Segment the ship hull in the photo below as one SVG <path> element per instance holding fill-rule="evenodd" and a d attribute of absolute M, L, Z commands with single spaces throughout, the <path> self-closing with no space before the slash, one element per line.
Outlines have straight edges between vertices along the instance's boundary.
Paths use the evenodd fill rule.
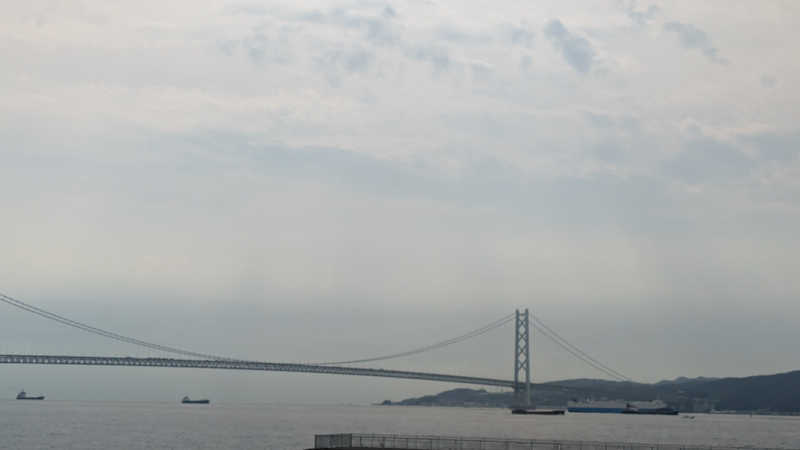
<path fill-rule="evenodd" d="M 623 411 L 623 413 L 633 414 L 648 415 L 678 415 L 680 411 L 670 408 L 661 408 L 657 409 L 648 410 L 628 411 Z"/>
<path fill-rule="evenodd" d="M 590 401 L 583 402 L 569 402 L 567 411 L 571 413 L 597 413 L 628 414 L 670 415 L 675 415 L 679 412 L 660 400 L 644 401 L 608 400 Z"/>
<path fill-rule="evenodd" d="M 45 398 L 45 396 L 33 396 L 29 397 L 18 397 L 17 400 L 44 400 Z"/>
<path fill-rule="evenodd" d="M 199 400 L 184 400 L 180 403 L 185 404 L 208 404 L 211 402 L 210 401 L 206 399 L 203 399 Z"/>
<path fill-rule="evenodd" d="M 613 407 L 568 407 L 567 411 L 571 413 L 623 413 L 624 407 L 617 408 Z"/>
<path fill-rule="evenodd" d="M 615 413 L 632 414 L 655 415 L 675 415 L 679 414 L 679 411 L 672 409 L 652 409 L 630 410 L 626 410 L 623 408 L 588 407 L 587 407 L 571 407 L 566 410 L 571 413 Z"/>
<path fill-rule="evenodd" d="M 566 411 L 562 410 L 540 410 L 532 409 L 516 408 L 511 411 L 512 414 L 531 415 L 564 415 Z"/>

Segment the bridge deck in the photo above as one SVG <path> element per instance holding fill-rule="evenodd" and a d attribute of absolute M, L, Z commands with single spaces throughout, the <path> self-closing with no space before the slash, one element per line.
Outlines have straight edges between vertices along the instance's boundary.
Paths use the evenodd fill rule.
<path fill-rule="evenodd" d="M 8 354 L 0 356 L 0 364 L 70 365 L 97 366 L 122 366 L 213 369 L 271 371 L 305 373 L 332 374 L 396 378 L 435 381 L 488 386 L 514 387 L 514 382 L 510 380 L 421 372 L 366 368 L 303 364 L 249 361 L 229 360 L 213 360 L 157 358 L 53 355 L 23 355 Z"/>

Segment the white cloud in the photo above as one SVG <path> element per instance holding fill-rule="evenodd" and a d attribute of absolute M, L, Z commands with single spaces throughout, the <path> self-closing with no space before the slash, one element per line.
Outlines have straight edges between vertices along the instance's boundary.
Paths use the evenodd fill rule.
<path fill-rule="evenodd" d="M 664 30 L 677 34 L 680 43 L 685 47 L 689 49 L 699 49 L 710 61 L 723 64 L 727 63 L 727 60 L 719 56 L 719 51 L 712 43 L 711 39 L 706 32 L 691 24 L 686 24 L 674 21 L 664 23 Z"/>
<path fill-rule="evenodd" d="M 545 34 L 549 37 L 568 63 L 576 70 L 582 73 L 587 73 L 591 68 L 595 56 L 595 52 L 590 43 L 586 38 L 577 35 L 567 30 L 561 22 L 557 19 L 548 23 L 545 29 Z"/>

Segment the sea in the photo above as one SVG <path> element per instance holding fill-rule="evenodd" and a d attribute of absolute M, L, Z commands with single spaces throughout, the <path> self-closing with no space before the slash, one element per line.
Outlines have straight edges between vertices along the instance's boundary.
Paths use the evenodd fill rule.
<path fill-rule="evenodd" d="M 508 438 L 638 442 L 711 446 L 768 447 L 800 449 L 800 417 L 699 414 L 672 416 L 573 413 L 562 416 L 517 416 L 504 409 L 341 405 L 237 404 L 184 405 L 174 402 L 100 402 L 0 400 L 0 449 L 98 449 L 276 449 L 301 450 L 313 447 L 315 434 L 338 433 L 373 433 L 447 435 Z"/>

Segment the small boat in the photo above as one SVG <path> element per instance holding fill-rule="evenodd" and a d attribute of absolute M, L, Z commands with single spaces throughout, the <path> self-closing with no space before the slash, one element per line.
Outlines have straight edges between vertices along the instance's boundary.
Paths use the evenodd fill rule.
<path fill-rule="evenodd" d="M 45 396 L 41 395 L 37 396 L 30 396 L 23 390 L 17 395 L 16 399 L 19 400 L 44 400 Z"/>
<path fill-rule="evenodd" d="M 566 411 L 557 409 L 551 410 L 544 410 L 519 408 L 515 408 L 511 410 L 511 414 L 534 415 L 564 415 Z"/>
<path fill-rule="evenodd" d="M 207 399 L 201 399 L 193 400 L 191 399 L 187 396 L 185 396 L 181 401 L 182 404 L 208 404 L 211 402 Z"/>

